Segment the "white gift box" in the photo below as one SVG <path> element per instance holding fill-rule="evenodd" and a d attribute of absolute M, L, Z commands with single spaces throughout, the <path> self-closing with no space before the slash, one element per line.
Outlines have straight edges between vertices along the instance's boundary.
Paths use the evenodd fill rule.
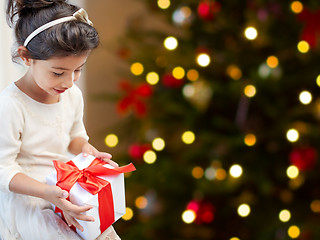
<path fill-rule="evenodd" d="M 95 221 L 91 222 L 79 220 L 76 220 L 83 226 L 84 230 L 82 233 L 80 230 L 76 229 L 77 233 L 85 240 L 92 240 L 97 238 L 101 234 L 100 225 L 98 194 L 94 195 L 88 192 L 80 186 L 77 181 L 72 187 L 69 193 L 69 197 L 71 202 L 77 205 L 81 206 L 86 205 L 90 205 L 94 207 L 85 213 L 84 214 L 94 217 Z M 124 173 L 120 173 L 116 175 L 102 176 L 98 177 L 109 182 L 111 186 L 113 200 L 114 210 L 114 222 L 116 221 L 124 215 L 126 211 L 125 200 L 124 177 Z M 79 170 L 82 170 L 90 165 L 95 158 L 94 156 L 83 157 L 83 155 L 79 154 L 71 160 L 76 165 Z M 47 184 L 52 185 L 56 185 L 57 181 L 57 172 L 55 171 L 47 176 Z M 112 169 L 115 168 L 109 164 L 105 164 L 104 167 Z"/>

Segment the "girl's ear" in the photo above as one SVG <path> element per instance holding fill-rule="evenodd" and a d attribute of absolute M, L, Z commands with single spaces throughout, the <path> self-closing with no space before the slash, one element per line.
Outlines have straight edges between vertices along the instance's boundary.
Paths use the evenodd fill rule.
<path fill-rule="evenodd" d="M 29 52 L 25 46 L 19 46 L 17 52 L 18 50 L 18 53 L 20 57 L 25 64 L 26 66 L 30 66 L 31 64 L 31 60 L 32 60 L 29 56 Z"/>

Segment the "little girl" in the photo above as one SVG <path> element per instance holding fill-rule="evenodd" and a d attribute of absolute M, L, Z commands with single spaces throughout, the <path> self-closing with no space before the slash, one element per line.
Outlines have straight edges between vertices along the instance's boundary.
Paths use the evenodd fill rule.
<path fill-rule="evenodd" d="M 94 221 L 92 217 L 82 214 L 92 208 L 88 206 L 77 206 L 66 200 L 68 193 L 56 186 L 50 186 L 45 183 L 46 176 L 54 170 L 52 160 L 68 161 L 68 153 L 77 154 L 91 154 L 113 165 L 118 165 L 110 159 L 111 154 L 100 152 L 88 143 L 88 138 L 83 123 L 83 99 L 80 90 L 74 84 L 80 76 L 81 71 L 91 50 L 98 46 L 98 35 L 85 11 L 67 3 L 63 0 L 8 0 L 7 13 L 7 18 L 10 25 L 14 26 L 16 39 L 18 45 L 17 52 L 13 57 L 20 57 L 28 69 L 27 73 L 20 79 L 8 86 L 0 95 L 0 240 L 18 239 L 33 240 L 82 239 L 69 226 L 74 226 L 79 229 L 84 230 L 77 220 Z M 111 225 L 98 239 L 120 239 Z M 66 222 L 54 213 L 51 203 L 62 209 Z"/>

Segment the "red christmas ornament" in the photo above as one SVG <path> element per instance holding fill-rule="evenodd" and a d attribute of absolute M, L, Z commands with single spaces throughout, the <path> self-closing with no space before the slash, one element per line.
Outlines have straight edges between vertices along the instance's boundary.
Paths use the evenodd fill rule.
<path fill-rule="evenodd" d="M 315 165 L 316 164 L 317 154 L 316 150 L 312 147 L 300 147 L 291 151 L 289 158 L 291 164 L 296 166 L 300 171 L 312 169 Z"/>
<path fill-rule="evenodd" d="M 126 113 L 129 109 L 133 109 L 137 116 L 142 117 L 146 114 L 147 110 L 146 105 L 144 101 L 141 100 L 144 98 L 149 98 L 152 94 L 153 92 L 151 86 L 147 84 L 142 84 L 136 87 L 133 87 L 128 81 L 124 81 L 120 83 L 120 88 L 126 93 L 125 97 L 121 99 L 118 103 L 118 112 L 121 114 Z"/>
<path fill-rule="evenodd" d="M 221 4 L 219 2 L 215 1 L 206 0 L 199 3 L 197 11 L 200 18 L 207 21 L 210 21 L 214 19 L 215 13 L 219 12 L 221 8 Z"/>
<path fill-rule="evenodd" d="M 139 160 L 142 161 L 144 153 L 152 148 L 150 144 L 138 144 L 136 143 L 131 145 L 128 150 L 130 157 L 131 157 L 136 160 L 139 161 Z"/>
<path fill-rule="evenodd" d="M 312 11 L 308 9 L 304 9 L 298 16 L 298 19 L 305 24 L 301 35 L 301 40 L 303 40 L 309 43 L 310 47 L 313 48 L 317 46 L 318 44 L 318 40 L 320 33 L 320 24 L 319 26 L 320 18 L 320 10 Z"/>
<path fill-rule="evenodd" d="M 195 222 L 197 224 L 206 224 L 211 223 L 214 219 L 215 208 L 213 204 L 211 202 L 205 201 L 201 201 L 193 200 L 189 202 L 187 206 L 187 210 L 192 210 L 194 211 L 196 215 Z"/>
<path fill-rule="evenodd" d="M 170 74 L 165 74 L 162 78 L 162 82 L 164 86 L 172 88 L 178 88 L 182 86 L 184 81 L 182 80 L 184 79 L 178 79 L 173 76 Z"/>

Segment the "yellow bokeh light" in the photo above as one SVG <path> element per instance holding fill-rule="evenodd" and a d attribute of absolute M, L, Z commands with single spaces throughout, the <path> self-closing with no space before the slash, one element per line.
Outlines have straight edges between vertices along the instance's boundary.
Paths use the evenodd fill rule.
<path fill-rule="evenodd" d="M 246 217 L 250 214 L 251 210 L 250 206 L 247 204 L 242 204 L 238 207 L 237 211 L 239 215 L 239 216 L 244 217 Z"/>
<path fill-rule="evenodd" d="M 297 46 L 299 52 L 303 53 L 307 53 L 309 51 L 310 47 L 308 43 L 309 42 L 304 41 L 300 41 Z"/>
<path fill-rule="evenodd" d="M 227 73 L 232 79 L 237 80 L 241 79 L 242 75 L 242 71 L 241 70 L 238 66 L 234 65 L 230 65 L 229 67 L 228 65 L 226 72 L 227 70 Z"/>
<path fill-rule="evenodd" d="M 319 74 L 316 79 L 316 82 L 319 87 L 320 87 L 320 74 Z"/>
<path fill-rule="evenodd" d="M 241 240 L 237 237 L 233 237 L 231 238 L 229 239 L 231 240 Z"/>
<path fill-rule="evenodd" d="M 161 138 L 155 138 L 152 143 L 152 147 L 156 150 L 159 151 L 163 150 L 165 146 L 165 141 Z"/>
<path fill-rule="evenodd" d="M 278 58 L 275 56 L 269 56 L 266 61 L 267 65 L 271 68 L 276 68 L 278 66 L 279 62 Z"/>
<path fill-rule="evenodd" d="M 295 129 L 289 129 L 287 132 L 286 136 L 288 140 L 288 141 L 292 142 L 296 142 L 299 138 L 299 132 Z"/>
<path fill-rule="evenodd" d="M 132 218 L 134 214 L 133 215 L 133 210 L 131 208 L 127 207 L 126 208 L 126 213 L 122 216 L 122 220 L 123 219 L 127 221 L 131 219 L 132 219 Z"/>
<path fill-rule="evenodd" d="M 290 220 L 291 216 L 291 214 L 289 210 L 285 209 L 281 211 L 280 210 L 279 217 L 280 221 L 284 222 L 288 222 Z"/>
<path fill-rule="evenodd" d="M 146 208 L 148 204 L 148 201 L 146 197 L 142 196 L 139 197 L 135 200 L 135 204 L 137 208 L 142 209 Z"/>
<path fill-rule="evenodd" d="M 253 40 L 257 38 L 258 34 L 258 33 L 257 29 L 251 26 L 252 27 L 247 27 L 244 32 L 245 37 L 250 40 Z"/>
<path fill-rule="evenodd" d="M 312 96 L 310 92 L 308 91 L 302 91 L 299 95 L 299 99 L 301 103 L 306 105 L 310 103 L 311 103 L 312 99 Z"/>
<path fill-rule="evenodd" d="M 294 179 L 298 177 L 299 175 L 299 170 L 296 166 L 292 165 L 288 167 L 286 172 L 288 177 L 291 179 Z"/>
<path fill-rule="evenodd" d="M 159 75 L 155 72 L 149 72 L 146 77 L 146 81 L 151 85 L 156 85 L 159 81 Z"/>
<path fill-rule="evenodd" d="M 145 152 L 143 156 L 144 161 L 149 164 L 153 164 L 156 161 L 157 157 L 155 152 L 151 150 L 149 150 Z"/>
<path fill-rule="evenodd" d="M 198 71 L 194 69 L 190 69 L 187 73 L 187 77 L 190 81 L 194 81 L 198 80 L 199 76 L 199 75 Z"/>
<path fill-rule="evenodd" d="M 310 205 L 311 210 L 316 213 L 320 213 L 320 200 L 313 200 Z"/>
<path fill-rule="evenodd" d="M 221 181 L 225 179 L 227 175 L 226 171 L 222 168 L 218 168 L 216 171 L 216 172 L 215 176 L 217 180 Z"/>
<path fill-rule="evenodd" d="M 209 55 L 205 53 L 202 53 L 198 55 L 197 58 L 197 63 L 202 67 L 206 67 L 210 64 L 211 60 Z"/>
<path fill-rule="evenodd" d="M 256 136 L 253 134 L 247 134 L 244 139 L 245 144 L 248 146 L 254 146 L 256 142 Z"/>
<path fill-rule="evenodd" d="M 143 73 L 144 69 L 143 65 L 141 63 L 137 62 L 132 64 L 130 69 L 132 73 L 133 74 L 137 76 L 141 75 Z"/>
<path fill-rule="evenodd" d="M 191 131 L 187 131 L 183 133 L 182 136 L 182 141 L 186 144 L 192 144 L 195 140 L 195 134 Z"/>
<path fill-rule="evenodd" d="M 118 142 L 118 137 L 114 134 L 110 134 L 106 136 L 105 140 L 105 144 L 109 147 L 113 147 L 117 146 Z"/>
<path fill-rule="evenodd" d="M 199 179 L 203 177 L 204 173 L 204 171 L 202 167 L 196 166 L 198 167 L 194 167 L 192 170 L 192 176 L 197 179 Z"/>
<path fill-rule="evenodd" d="M 235 164 L 231 166 L 229 170 L 230 175 L 235 178 L 239 178 L 242 175 L 243 171 L 242 167 L 240 165 L 236 164 Z"/>
<path fill-rule="evenodd" d="M 188 224 L 192 223 L 195 219 L 196 217 L 196 213 L 192 210 L 185 210 L 182 215 L 182 218 L 183 222 L 187 223 Z"/>
<path fill-rule="evenodd" d="M 158 0 L 158 2 L 157 3 L 159 8 L 164 9 L 168 9 L 169 8 L 171 3 L 170 0 Z"/>
<path fill-rule="evenodd" d="M 302 12 L 303 8 L 303 4 L 299 1 L 293 1 L 291 4 L 291 9 L 294 13 L 298 14 Z"/>
<path fill-rule="evenodd" d="M 250 98 L 255 96 L 256 92 L 256 90 L 255 86 L 251 85 L 247 85 L 244 90 L 244 94 L 248 97 L 250 97 Z"/>
<path fill-rule="evenodd" d="M 290 226 L 288 230 L 288 235 L 292 238 L 298 238 L 300 234 L 300 230 L 297 226 L 293 225 L 294 226 Z"/>
<path fill-rule="evenodd" d="M 176 38 L 172 36 L 167 37 L 164 41 L 164 44 L 165 48 L 169 50 L 173 50 L 177 48 L 178 44 L 178 42 Z"/>
<path fill-rule="evenodd" d="M 177 78 L 175 79 L 180 79 L 184 78 L 185 74 L 185 71 L 182 67 L 178 66 L 179 67 L 175 67 L 172 72 L 173 77 Z"/>

